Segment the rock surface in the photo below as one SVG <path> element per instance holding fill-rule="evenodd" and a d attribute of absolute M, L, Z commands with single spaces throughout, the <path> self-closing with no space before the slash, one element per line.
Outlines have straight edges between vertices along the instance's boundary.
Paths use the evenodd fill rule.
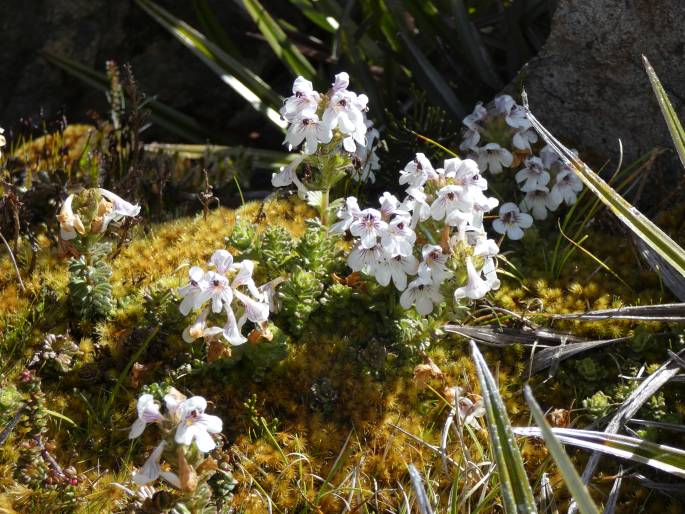
<path fill-rule="evenodd" d="M 562 141 L 604 158 L 608 155 L 617 156 L 619 137 L 623 143 L 625 164 L 657 146 L 673 148 L 668 132 L 641 61 L 641 54 L 646 55 L 660 78 L 677 112 L 685 118 L 685 32 L 681 23 L 685 16 L 685 2 L 677 0 L 560 0 L 553 18 L 550 36 L 538 55 L 524 67 L 508 89 L 515 92 L 522 84 L 527 91 L 531 108 L 541 121 Z M 667 177 L 677 177 L 683 171 L 670 151 L 660 163 Z"/>

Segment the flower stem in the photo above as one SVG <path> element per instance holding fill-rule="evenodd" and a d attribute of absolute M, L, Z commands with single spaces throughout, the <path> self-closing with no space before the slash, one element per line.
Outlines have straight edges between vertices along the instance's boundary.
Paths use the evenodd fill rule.
<path fill-rule="evenodd" d="M 321 221 L 323 226 L 328 226 L 328 211 L 329 201 L 330 189 L 325 189 L 322 193 L 322 198 L 320 208 L 320 215 Z"/>

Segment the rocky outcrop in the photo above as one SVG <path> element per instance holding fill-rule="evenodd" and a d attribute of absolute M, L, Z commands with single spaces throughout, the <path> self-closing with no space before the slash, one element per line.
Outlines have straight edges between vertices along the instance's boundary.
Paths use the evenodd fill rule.
<path fill-rule="evenodd" d="M 559 0 L 552 24 L 550 36 L 538 55 L 525 66 L 509 89 L 516 92 L 522 84 L 527 92 L 532 110 L 553 133 L 571 145 L 605 158 L 618 153 L 617 139 L 621 138 L 624 148 L 624 161 L 628 163 L 656 146 L 673 147 L 670 138 L 641 61 L 641 53 L 649 58 L 678 112 L 685 118 L 685 32 L 681 21 L 685 18 L 685 2 L 678 0 Z M 671 152 L 661 167 L 672 177 L 681 176 L 682 170 Z"/>

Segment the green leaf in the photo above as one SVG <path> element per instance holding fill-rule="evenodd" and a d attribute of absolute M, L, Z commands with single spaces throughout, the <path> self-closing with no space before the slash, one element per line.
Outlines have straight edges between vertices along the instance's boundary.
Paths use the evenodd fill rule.
<path fill-rule="evenodd" d="M 503 85 L 502 81 L 498 75 L 489 53 L 484 44 L 479 32 L 469 17 L 468 12 L 463 0 L 450 0 L 456 30 L 454 31 L 457 39 L 461 44 L 467 57 L 483 82 L 487 84 L 495 90 L 500 90 Z"/>
<path fill-rule="evenodd" d="M 201 33 L 194 28 L 174 16 L 150 0 L 136 0 L 137 4 L 165 28 L 184 45 L 196 55 L 228 85 L 248 102 L 255 109 L 263 114 L 278 127 L 284 128 L 287 124 L 277 111 L 282 104 L 283 100 L 266 82 L 224 51 L 216 44 L 210 41 Z"/>
<path fill-rule="evenodd" d="M 211 133 L 207 131 L 196 121 L 192 118 L 152 98 L 146 100 L 146 107 L 149 111 L 154 122 L 170 132 L 186 140 L 199 143 L 211 138 Z M 47 61 L 90 86 L 105 93 L 109 92 L 110 85 L 104 73 L 100 73 L 77 62 L 67 58 L 44 52 L 43 55 Z"/>
<path fill-rule="evenodd" d="M 620 195 L 596 173 L 552 135 L 531 112 L 528 105 L 527 96 L 524 90 L 522 94 L 527 116 L 535 129 L 541 136 L 556 152 L 561 158 L 578 176 L 587 188 L 594 194 L 631 230 L 652 249 L 669 263 L 679 275 L 685 276 L 685 250 L 681 247 L 649 219 Z"/>
<path fill-rule="evenodd" d="M 223 27 L 210 7 L 207 0 L 192 0 L 195 12 L 202 28 L 207 38 L 218 45 L 227 53 L 235 57 L 236 59 L 240 59 L 240 51 Z"/>
<path fill-rule="evenodd" d="M 550 452 L 564 480 L 564 481 L 582 514 L 597 514 L 598 511 L 586 487 L 560 442 L 555 436 L 551 428 L 546 420 L 543 412 L 533 396 L 530 386 L 526 385 L 524 391 L 525 398 L 530 408 L 534 419 L 545 441 L 547 450 Z"/>
<path fill-rule="evenodd" d="M 289 39 L 279 25 L 270 15 L 258 0 L 242 0 L 243 5 L 248 13 L 256 23 L 260 31 L 273 50 L 276 55 L 295 75 L 299 75 L 310 80 L 314 79 L 316 75 L 315 69 L 294 44 Z"/>
<path fill-rule="evenodd" d="M 509 514 L 536 513 L 535 501 L 524 466 L 522 457 L 515 440 L 513 431 L 503 402 L 494 379 L 483 357 L 475 343 L 471 341 L 472 354 L 481 388 L 491 442 L 496 461 L 502 495 L 502 499 L 505 511 Z"/>
<path fill-rule="evenodd" d="M 669 99 L 661 83 L 646 56 L 642 55 L 643 61 L 649 79 L 667 125 L 682 164 L 685 168 L 685 132 Z"/>
<path fill-rule="evenodd" d="M 558 440 L 564 443 L 640 463 L 681 478 L 685 480 L 685 450 L 659 444 L 633 437 L 613 433 L 563 428 L 550 428 Z M 514 428 L 516 434 L 532 437 L 541 437 L 541 429 L 537 427 L 518 427 Z"/>

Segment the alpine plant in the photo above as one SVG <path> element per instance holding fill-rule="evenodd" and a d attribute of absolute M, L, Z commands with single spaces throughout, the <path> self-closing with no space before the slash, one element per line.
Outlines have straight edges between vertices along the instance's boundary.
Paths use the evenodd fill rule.
<path fill-rule="evenodd" d="M 478 165 L 474 160 L 454 158 L 445 160 L 442 168 L 435 168 L 424 154 L 419 153 L 400 173 L 399 184 L 407 187 L 402 200 L 387 192 L 380 196 L 377 208 L 360 208 L 357 198 L 348 196 L 344 205 L 337 213 L 338 220 L 329 228 L 331 233 L 350 233 L 354 242 L 346 262 L 352 270 L 374 278 L 382 287 L 391 284 L 400 293 L 399 302 L 405 310 L 414 307 L 420 315 L 428 315 L 451 294 L 455 302 L 480 299 L 500 285 L 496 272 L 496 257 L 499 251 L 497 244 L 488 238 L 483 223 L 484 214 L 497 207 L 498 199 L 486 196 L 487 182 L 480 173 Z"/>
<path fill-rule="evenodd" d="M 234 345 L 240 345 L 248 341 L 242 330 L 248 321 L 254 324 L 255 331 L 266 332 L 270 307 L 268 291 L 263 287 L 258 289 L 253 278 L 254 262 L 249 260 L 234 263 L 233 256 L 226 250 L 221 249 L 214 252 L 208 264 L 211 269 L 207 270 L 195 265 L 189 269 L 189 282 L 178 290 L 181 300 L 179 310 L 185 317 L 194 311 L 196 315 L 196 320 L 183 331 L 183 339 L 189 343 L 199 338 L 204 338 L 206 342 L 217 340 L 221 340 Z M 225 316 L 223 326 L 216 326 L 211 323 L 210 316 L 214 317 Z"/>
<path fill-rule="evenodd" d="M 288 123 L 287 132 L 284 142 L 290 151 L 299 150 L 299 154 L 286 166 L 272 176 L 273 187 L 296 186 L 299 195 L 319 210 L 323 224 L 327 224 L 329 211 L 335 208 L 329 206 L 328 198 L 331 187 L 347 176 L 359 182 L 375 182 L 375 172 L 380 166 L 375 150 L 378 144 L 379 134 L 367 118 L 368 96 L 349 91 L 349 77 L 346 72 L 337 74 L 329 90 L 324 93 L 314 90 L 312 82 L 298 76 L 293 84 L 292 95 L 286 99 L 280 113 Z"/>
<path fill-rule="evenodd" d="M 507 202 L 501 206 L 498 217 L 491 225 L 496 232 L 514 240 L 522 238 L 524 231 L 533 225 L 533 220 L 546 220 L 549 212 L 554 212 L 563 204 L 570 206 L 576 202 L 578 193 L 582 190 L 582 183 L 573 171 L 559 159 L 555 152 L 548 145 L 541 147 L 539 137 L 526 117 L 524 108 L 508 95 L 495 97 L 493 104 L 489 108 L 478 102 L 472 113 L 463 119 L 465 129 L 460 148 L 465 155 L 477 162 L 481 171 L 496 176 L 506 172 L 511 173 L 520 197 L 517 203 Z"/>

